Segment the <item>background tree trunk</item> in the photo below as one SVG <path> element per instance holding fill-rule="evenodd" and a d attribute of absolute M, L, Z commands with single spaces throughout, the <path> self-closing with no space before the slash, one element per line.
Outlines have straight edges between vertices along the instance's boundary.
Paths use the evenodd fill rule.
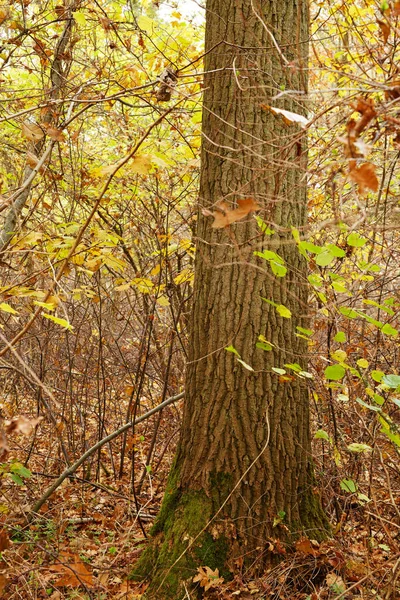
<path fill-rule="evenodd" d="M 268 559 L 267 543 L 272 537 L 287 541 L 304 532 L 311 538 L 320 538 L 326 525 L 313 484 L 310 447 L 308 391 L 304 379 L 295 376 L 286 382 L 270 369 L 298 362 L 307 371 L 307 341 L 296 334 L 296 326 L 307 327 L 307 267 L 294 242 L 290 227 L 302 228 L 306 222 L 306 140 L 296 125 L 290 126 L 261 106 L 271 105 L 304 114 L 303 98 L 307 90 L 308 14 L 306 1 L 208 0 L 207 7 L 203 141 L 194 296 L 184 412 L 179 450 L 161 511 L 152 533 L 156 536 L 138 563 L 134 577 L 151 576 L 149 597 L 176 598 L 181 580 L 192 578 L 199 565 L 207 565 L 226 577 L 239 564 Z M 258 214 L 276 232 L 265 236 L 252 215 L 224 229 L 212 229 L 212 218 L 202 215 L 202 208 L 213 210 L 222 199 L 233 209 L 238 199 L 253 198 L 261 208 Z M 273 250 L 283 258 L 289 270 L 285 278 L 274 277 L 266 261 L 253 255 L 266 249 Z M 263 297 L 291 309 L 292 319 L 283 318 Z M 255 347 L 260 334 L 275 346 L 270 352 Z M 243 360 L 255 370 L 249 372 L 225 346 L 233 345 Z M 270 98 L 285 90 L 295 91 L 273 102 Z M 256 462 L 234 490 L 238 481 L 256 458 Z M 213 521 L 206 527 L 226 499 L 226 504 Z"/>

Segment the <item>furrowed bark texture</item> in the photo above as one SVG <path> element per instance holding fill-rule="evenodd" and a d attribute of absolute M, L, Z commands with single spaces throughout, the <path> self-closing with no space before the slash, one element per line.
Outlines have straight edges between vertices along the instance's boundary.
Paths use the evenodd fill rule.
<path fill-rule="evenodd" d="M 261 106 L 272 105 L 304 115 L 303 98 L 307 90 L 308 10 L 306 1 L 208 0 L 207 7 L 203 141 L 194 294 L 184 414 L 179 449 L 159 518 L 153 529 L 155 538 L 137 566 L 135 577 L 150 575 L 149 597 L 178 598 L 179 581 L 194 576 L 196 566 L 206 565 L 225 573 L 241 562 L 265 558 L 268 538 L 289 539 L 304 532 L 311 538 L 319 538 L 326 523 L 313 488 L 310 443 L 308 395 L 304 379 L 294 376 L 286 382 L 270 369 L 298 362 L 307 371 L 307 341 L 296 335 L 296 326 L 307 327 L 307 267 L 294 242 L 290 227 L 301 229 L 306 224 L 306 141 L 297 125 L 290 125 Z M 253 198 L 262 209 L 257 213 L 276 233 L 264 235 L 253 215 L 224 229 L 212 229 L 212 217 L 202 215 L 201 209 L 214 210 L 222 199 L 233 209 L 238 199 Z M 267 262 L 253 254 L 269 248 L 284 258 L 288 271 L 285 277 L 274 277 Z M 263 297 L 291 309 L 292 319 L 283 318 Z M 271 352 L 256 347 L 260 334 L 275 346 Z M 249 372 L 226 347 L 232 344 L 243 360 L 255 370 Z M 204 532 L 197 537 L 228 496 L 227 504 Z M 261 455 L 232 494 L 232 489 L 257 456 Z M 274 101 L 270 98 L 286 90 L 294 91 Z M 273 523 L 279 512 L 284 517 L 281 526 Z"/>

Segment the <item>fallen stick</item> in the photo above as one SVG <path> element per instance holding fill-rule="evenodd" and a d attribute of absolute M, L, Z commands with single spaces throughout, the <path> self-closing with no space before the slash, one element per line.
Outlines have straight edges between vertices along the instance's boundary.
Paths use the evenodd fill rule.
<path fill-rule="evenodd" d="M 28 512 L 27 517 L 29 521 L 37 514 L 43 505 L 54 492 L 62 483 L 65 479 L 72 475 L 79 467 L 82 463 L 101 447 L 131 428 L 133 426 L 139 424 L 169 405 L 184 397 L 184 391 L 179 394 L 169 398 L 132 422 L 127 423 L 112 433 L 100 440 L 90 448 L 74 463 L 65 470 L 47 490 Z"/>

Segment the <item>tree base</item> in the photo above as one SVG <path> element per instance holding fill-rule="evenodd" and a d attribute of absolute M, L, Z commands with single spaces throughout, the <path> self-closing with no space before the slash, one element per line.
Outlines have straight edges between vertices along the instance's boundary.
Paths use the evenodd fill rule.
<path fill-rule="evenodd" d="M 212 520 L 217 510 L 216 503 L 202 490 L 183 491 L 178 488 L 179 470 L 174 466 L 170 475 L 160 512 L 150 532 L 152 538 L 133 569 L 130 578 L 137 581 L 149 581 L 149 586 L 144 597 L 148 600 L 175 600 L 185 597 L 185 588 L 192 588 L 192 582 L 198 568 L 206 566 L 214 571 L 218 569 L 219 576 L 229 582 L 236 567 L 235 558 L 240 561 L 242 556 L 248 554 L 253 565 L 258 562 L 258 570 L 264 568 L 267 563 L 276 563 L 280 557 L 276 554 L 263 552 L 263 548 L 255 549 L 262 558 L 262 566 L 260 561 L 254 561 L 254 554 L 250 552 L 245 540 L 241 548 L 236 537 L 235 523 L 224 515 L 218 515 L 218 519 Z M 310 487 L 310 493 L 301 503 L 301 523 L 291 523 L 290 527 L 277 525 L 271 532 L 271 539 L 278 538 L 289 547 L 302 535 L 321 541 L 329 536 L 330 528 L 328 520 L 321 507 L 319 497 L 311 492 Z"/>

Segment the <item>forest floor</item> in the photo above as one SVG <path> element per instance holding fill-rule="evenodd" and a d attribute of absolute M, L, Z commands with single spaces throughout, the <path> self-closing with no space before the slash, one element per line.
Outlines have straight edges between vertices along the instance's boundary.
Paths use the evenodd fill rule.
<path fill-rule="evenodd" d="M 164 486 L 175 451 L 180 412 L 175 405 L 164 410 L 158 432 L 152 471 L 142 470 L 152 437 L 152 418 L 127 437 L 127 456 L 121 477 L 118 476 L 121 438 L 102 449 L 93 459 L 57 489 L 42 508 L 39 519 L 28 521 L 26 517 L 33 504 L 45 491 L 64 466 L 60 468 L 61 454 L 55 460 L 53 450 L 56 445 L 45 426 L 39 426 L 34 436 L 9 435 L 9 457 L 28 464 L 32 476 L 24 478 L 24 470 L 20 471 L 23 485 L 19 485 L 3 474 L 0 491 L 0 597 L 10 599 L 114 599 L 139 600 L 146 591 L 146 583 L 138 584 L 128 580 L 131 569 L 146 544 L 146 537 L 162 500 Z M 217 574 L 206 568 L 196 575 L 204 598 L 225 600 L 229 598 L 277 600 L 361 599 L 366 600 L 395 600 L 400 598 L 400 499 L 387 484 L 387 473 L 381 463 L 374 465 L 374 490 L 369 489 L 369 496 L 348 491 L 337 485 L 339 474 L 334 475 L 336 467 L 333 460 L 319 470 L 319 484 L 324 491 L 322 497 L 334 531 L 333 538 L 321 544 L 305 538 L 298 541 L 294 550 L 288 551 L 275 539 L 268 540 L 269 549 L 280 561 L 256 579 L 244 571 L 228 582 L 221 581 Z M 135 454 L 136 482 L 144 475 L 142 488 L 135 498 L 132 493 L 131 452 Z M 322 456 L 316 456 L 317 466 Z"/>

